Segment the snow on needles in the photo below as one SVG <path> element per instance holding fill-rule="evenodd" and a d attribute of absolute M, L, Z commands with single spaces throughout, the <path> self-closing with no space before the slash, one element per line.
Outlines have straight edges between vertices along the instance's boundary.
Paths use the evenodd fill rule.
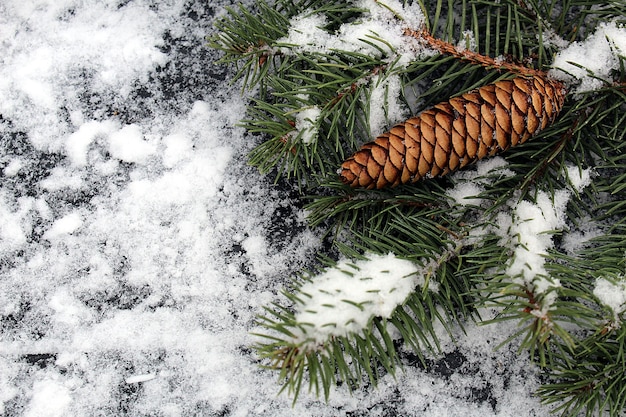
<path fill-rule="evenodd" d="M 417 4 L 403 6 L 398 0 L 388 0 L 384 2 L 372 0 L 362 0 L 356 5 L 365 11 L 362 17 L 354 22 L 344 23 L 333 34 L 325 29 L 328 24 L 326 17 L 320 14 L 305 13 L 292 18 L 287 36 L 276 41 L 282 54 L 302 53 L 331 54 L 334 50 L 358 53 L 372 57 L 381 57 L 382 61 L 396 68 L 404 68 L 419 56 L 429 53 L 415 38 L 404 35 L 404 30 L 408 28 L 417 29 L 423 25 L 424 18 Z M 373 103 L 369 110 L 369 123 L 372 136 L 381 133 L 391 117 L 393 123 L 405 118 L 407 110 L 401 101 L 402 87 L 399 77 L 386 70 L 383 75 L 378 74 L 363 78 L 362 83 L 369 83 L 371 96 L 368 102 Z M 316 129 L 308 129 L 311 123 L 296 123 L 296 130 L 304 129 L 303 141 L 308 144 L 313 140 Z M 304 109 L 300 119 L 305 119 L 311 109 Z"/>
<path fill-rule="evenodd" d="M 300 329 L 304 329 L 303 334 L 297 334 L 296 338 L 303 339 L 311 348 L 327 341 L 332 336 L 346 336 L 352 333 L 360 334 L 366 328 L 373 317 L 389 318 L 397 306 L 403 303 L 418 283 L 416 279 L 417 268 L 412 262 L 397 258 L 392 253 L 385 255 L 370 254 L 367 260 L 362 260 L 352 263 L 346 260 L 340 261 L 337 265 L 314 277 L 302 285 L 298 292 L 302 295 L 302 302 L 296 306 L 295 321 Z"/>
<path fill-rule="evenodd" d="M 626 27 L 619 27 L 615 21 L 600 24 L 594 33 L 581 42 L 575 42 L 571 44 L 557 54 L 552 64 L 553 68 L 550 72 L 551 77 L 569 82 L 578 82 L 579 84 L 575 91 L 577 93 L 596 90 L 602 87 L 611 80 L 610 74 L 620 68 L 626 58 Z"/>
<path fill-rule="evenodd" d="M 324 29 L 329 23 L 324 15 L 307 12 L 291 19 L 287 37 L 278 40 L 277 45 L 284 45 L 280 51 L 285 54 L 290 54 L 294 51 L 327 54 L 337 50 L 359 53 L 369 56 L 380 57 L 385 53 L 389 62 L 399 59 L 404 66 L 413 60 L 423 49 L 416 40 L 403 34 L 405 28 L 420 28 L 423 22 L 423 16 L 417 5 L 404 7 L 398 0 L 388 0 L 384 2 L 372 0 L 362 0 L 356 6 L 366 11 L 361 19 L 354 22 L 342 24 L 333 34 Z"/>
<path fill-rule="evenodd" d="M 601 277 L 596 279 L 595 286 L 593 293 L 603 305 L 609 308 L 613 312 L 615 325 L 619 327 L 621 321 L 620 317 L 626 310 L 626 281 L 623 276 L 620 276 L 616 279 L 609 279 Z"/>
<path fill-rule="evenodd" d="M 316 140 L 318 131 L 318 120 L 321 114 L 321 109 L 317 106 L 308 106 L 297 112 L 295 116 L 295 125 L 296 131 L 300 136 L 301 141 L 306 144 L 311 144 Z"/>
<path fill-rule="evenodd" d="M 559 279 L 551 278 L 545 267 L 545 262 L 548 250 L 554 246 L 552 235 L 555 231 L 562 230 L 566 227 L 565 211 L 573 191 L 579 192 L 590 183 L 589 176 L 591 170 L 579 170 L 569 166 L 567 170 L 571 184 L 578 188 L 555 190 L 552 196 L 542 190 L 538 192 L 533 202 L 526 200 L 517 201 L 515 198 L 511 203 L 512 209 L 511 213 L 503 212 L 498 213 L 496 226 L 494 231 L 501 239 L 500 245 L 511 248 L 513 252 L 511 260 L 506 267 L 505 272 L 514 282 L 518 283 L 536 295 L 544 295 L 541 308 L 536 314 L 542 314 L 546 312 L 557 297 L 557 292 L 549 290 L 560 287 Z"/>
<path fill-rule="evenodd" d="M 554 247 L 552 233 L 562 230 L 566 227 L 565 209 L 573 193 L 579 193 L 591 183 L 591 169 L 584 169 L 568 164 L 565 168 L 569 188 L 554 191 L 553 196 L 540 190 L 533 201 L 519 200 L 517 196 L 512 198 L 496 216 L 495 222 L 479 221 L 468 237 L 472 242 L 480 242 L 481 235 L 493 233 L 500 238 L 499 245 L 509 249 L 512 253 L 509 262 L 503 266 L 504 273 L 512 280 L 537 295 L 543 294 L 541 309 L 537 314 L 541 314 L 548 310 L 558 294 L 552 290 L 560 287 L 559 281 L 550 277 L 545 267 L 545 262 L 548 250 Z M 455 186 L 446 192 L 455 204 L 479 208 L 489 203 L 478 196 L 484 191 L 484 186 L 495 178 L 512 175 L 512 171 L 507 168 L 507 162 L 500 156 L 477 162 L 475 170 L 461 171 L 453 174 L 456 181 Z"/>

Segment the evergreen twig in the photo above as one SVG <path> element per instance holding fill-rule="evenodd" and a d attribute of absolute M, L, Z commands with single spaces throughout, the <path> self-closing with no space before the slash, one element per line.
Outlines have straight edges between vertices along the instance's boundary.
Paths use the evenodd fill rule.
<path fill-rule="evenodd" d="M 300 47 L 287 41 L 295 19 L 322 16 L 319 34 L 334 36 L 371 18 L 363 4 L 348 0 L 278 0 L 271 5 L 261 0 L 252 11 L 242 6 L 228 10 L 208 44 L 224 52 L 223 62 L 235 65 L 243 90 L 255 93 L 242 125 L 261 142 L 250 154 L 250 162 L 264 172 L 295 179 L 306 198 L 310 224 L 334 232 L 333 248 L 347 258 L 364 262 L 376 254 L 391 253 L 416 265 L 420 283 L 388 317 L 371 317 L 364 329 L 311 344 L 310 324 L 298 322 L 295 312 L 308 296 L 301 291 L 304 284 L 337 267 L 338 261 L 324 260 L 321 269 L 302 274 L 284 294 L 284 301 L 268 307 L 260 318 L 258 352 L 267 366 L 278 370 L 285 389 L 296 398 L 304 387 L 328 399 L 332 387 L 342 383 L 352 389 L 365 379 L 375 384 L 384 373 L 394 373 L 403 363 L 396 346 L 402 341 L 419 355 L 439 351 L 436 323 L 451 333 L 470 319 L 481 321 L 476 311 L 485 306 L 497 309 L 498 316 L 482 324 L 516 321 L 520 329 L 503 344 L 517 343 L 545 371 L 547 383 L 538 390 L 544 402 L 563 415 L 606 413 L 617 417 L 626 407 L 624 306 L 609 306 L 596 293 L 601 282 L 619 289 L 626 279 L 626 110 L 626 58 L 618 54 L 620 67 L 607 77 L 586 72 L 602 84 L 602 88 L 570 95 L 558 119 L 537 136 L 503 156 L 501 168 L 470 170 L 453 176 L 384 190 L 356 190 L 340 184 L 335 173 L 342 161 L 380 131 L 372 131 L 372 117 L 382 106 L 385 128 L 435 103 L 514 74 L 533 76 L 546 73 L 555 53 L 572 41 L 581 41 L 605 21 L 626 25 L 626 3 L 612 0 L 503 0 L 496 2 L 484 0 L 416 0 L 413 5 L 381 0 L 373 3 L 389 16 L 386 24 L 399 25 L 411 57 L 382 33 L 363 33 L 358 44 L 330 49 Z M 522 223 L 530 220 L 518 208 L 534 209 L 538 217 L 554 214 L 552 229 L 533 235 L 542 245 L 538 250 L 524 240 Z M 404 8 L 419 8 L 424 15 L 423 27 L 410 27 Z M 475 191 L 466 202 L 453 197 L 453 191 L 470 184 Z M 525 251 L 536 257 L 534 267 L 515 264 L 526 256 Z M 397 328 L 401 340 L 393 340 L 389 327 Z M 348 299 L 357 310 L 366 306 Z M 579 185 L 585 173 L 588 186 Z M 345 265 L 342 274 L 355 272 Z"/>

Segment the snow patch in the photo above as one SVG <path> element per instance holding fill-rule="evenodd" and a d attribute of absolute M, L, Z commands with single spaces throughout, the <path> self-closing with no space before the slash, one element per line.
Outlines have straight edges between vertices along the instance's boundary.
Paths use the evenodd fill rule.
<path fill-rule="evenodd" d="M 165 149 L 163 153 L 163 163 L 168 168 L 172 168 L 180 162 L 186 159 L 193 148 L 193 143 L 191 139 L 182 134 L 173 134 L 164 138 L 163 142 L 165 146 Z"/>
<path fill-rule="evenodd" d="M 352 333 L 360 333 L 366 328 L 373 317 L 389 318 L 398 305 L 402 304 L 417 285 L 417 268 L 412 262 L 397 258 L 391 253 L 387 255 L 368 255 L 369 260 L 360 260 L 353 263 L 347 260 L 342 260 L 333 267 L 307 281 L 298 291 L 302 295 L 302 302 L 296 306 L 295 320 L 298 324 L 297 329 L 304 329 L 297 337 L 313 346 L 327 340 L 332 336 L 346 336 Z"/>
<path fill-rule="evenodd" d="M 34 382 L 32 398 L 26 411 L 25 417 L 39 417 L 43 416 L 52 417 L 63 417 L 68 415 L 69 407 L 72 401 L 71 390 L 59 381 L 51 378 Z"/>
<path fill-rule="evenodd" d="M 3 172 L 4 176 L 11 177 L 17 175 L 24 166 L 24 161 L 20 158 L 13 158 L 7 165 L 3 170 Z"/>
<path fill-rule="evenodd" d="M 128 125 L 117 131 L 112 133 L 109 138 L 109 150 L 112 156 L 125 162 L 143 164 L 147 162 L 148 158 L 155 153 L 156 147 L 152 144 L 146 141 L 140 127 L 136 125 Z"/>
<path fill-rule="evenodd" d="M 372 87 L 370 91 L 370 97 L 368 101 L 370 103 L 369 112 L 369 123 L 371 136 L 375 137 L 383 133 L 384 129 L 390 125 L 396 123 L 407 118 L 408 114 L 408 109 L 402 103 L 401 98 L 403 90 L 401 81 L 398 75 L 385 76 L 380 74 L 372 76 L 371 83 Z M 390 114 L 392 118 L 390 121 Z"/>
<path fill-rule="evenodd" d="M 505 159 L 499 156 L 481 160 L 475 164 L 475 169 L 471 169 L 461 170 L 451 174 L 456 181 L 454 186 L 446 191 L 446 195 L 452 199 L 454 203 L 464 207 L 467 206 L 473 206 L 480 207 L 485 201 L 478 197 L 484 190 L 486 185 L 491 181 L 493 177 L 504 178 L 514 175 L 513 171 L 507 168 L 508 164 Z"/>
<path fill-rule="evenodd" d="M 553 77 L 571 83 L 579 83 L 574 93 L 580 93 L 597 90 L 608 84 L 612 83 L 611 73 L 620 69 L 620 64 L 626 57 L 626 27 L 620 26 L 614 21 L 601 23 L 594 33 L 581 42 L 575 42 L 559 52 L 555 57 L 549 74 Z"/>
<path fill-rule="evenodd" d="M 580 169 L 579 167 L 569 164 L 566 167 L 567 177 L 570 185 L 576 193 L 580 193 L 585 188 L 591 184 L 592 180 L 592 173 L 591 169 Z"/>
<path fill-rule="evenodd" d="M 384 52 L 387 56 L 384 60 L 389 63 L 394 62 L 401 67 L 406 66 L 425 50 L 414 38 L 403 35 L 406 28 L 421 29 L 424 19 L 417 4 L 403 6 L 398 0 L 388 0 L 384 2 L 372 0 L 363 0 L 356 6 L 365 10 L 364 17 L 355 22 L 342 24 L 336 32 L 330 33 L 325 28 L 329 23 L 323 15 L 313 15 L 308 12 L 291 19 L 288 35 L 277 42 L 283 54 L 306 51 L 312 53 L 327 54 L 335 50 L 354 52 L 376 57 L 381 57 Z"/>
<path fill-rule="evenodd" d="M 614 315 L 614 319 L 617 324 L 621 321 L 620 316 L 626 309 L 626 280 L 622 277 L 609 280 L 602 277 L 596 279 L 593 293 L 603 305 L 611 309 Z"/>
<path fill-rule="evenodd" d="M 119 125 L 116 122 L 109 120 L 103 121 L 91 121 L 80 125 L 79 129 L 73 133 L 66 139 L 65 146 L 66 154 L 72 163 L 78 167 L 83 167 L 87 165 L 89 148 L 93 141 L 99 136 L 103 136 L 107 137 L 119 129 Z"/>
<path fill-rule="evenodd" d="M 52 240 L 56 239 L 65 235 L 68 235 L 73 233 L 81 227 L 83 223 L 83 219 L 80 213 L 76 212 L 73 212 L 55 221 L 49 229 L 45 232 L 43 236 L 45 239 Z"/>
<path fill-rule="evenodd" d="M 485 190 L 478 184 L 470 182 L 466 182 L 468 183 L 458 184 L 454 187 L 446 191 L 446 195 L 451 198 L 455 204 L 462 206 L 475 206 L 477 207 L 481 205 L 483 201 L 483 199 L 476 197 Z"/>
<path fill-rule="evenodd" d="M 310 144 L 317 140 L 318 128 L 318 120 L 321 114 L 321 109 L 316 106 L 312 106 L 301 109 L 295 115 L 296 120 L 295 123 L 295 127 L 300 136 L 302 142 L 306 144 Z"/>

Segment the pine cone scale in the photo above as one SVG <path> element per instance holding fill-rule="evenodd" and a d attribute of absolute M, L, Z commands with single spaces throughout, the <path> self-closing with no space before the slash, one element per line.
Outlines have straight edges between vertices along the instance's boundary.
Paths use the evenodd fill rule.
<path fill-rule="evenodd" d="M 480 130 L 480 111 L 476 109 L 472 108 L 468 113 L 468 115 L 465 120 L 466 120 L 467 137 L 468 139 L 476 142 L 479 140 Z"/>
<path fill-rule="evenodd" d="M 481 121 L 481 136 L 482 140 L 481 143 L 484 143 L 487 148 L 491 149 L 494 144 L 493 130 L 489 123 L 487 119 L 483 117 Z"/>
<path fill-rule="evenodd" d="M 537 90 L 533 90 L 531 94 L 532 104 L 535 115 L 540 116 L 543 112 L 543 102 L 541 93 Z"/>
<path fill-rule="evenodd" d="M 482 98 L 491 106 L 495 106 L 496 102 L 496 97 L 495 92 L 493 88 L 491 88 L 493 86 L 487 86 L 482 89 L 479 89 L 479 93 Z"/>
<path fill-rule="evenodd" d="M 405 154 L 405 146 L 403 141 L 401 137 L 395 134 L 391 134 L 393 135 L 390 135 L 389 140 L 391 145 L 395 150 L 401 154 Z"/>
<path fill-rule="evenodd" d="M 378 178 L 382 169 L 380 164 L 376 163 L 373 159 L 369 159 L 367 163 L 367 167 L 366 172 L 370 175 L 367 175 L 371 178 Z"/>
<path fill-rule="evenodd" d="M 379 143 L 375 143 L 370 149 L 371 154 L 374 161 L 384 167 L 386 163 L 388 153 L 386 149 L 388 145 L 388 141 L 385 136 Z"/>
<path fill-rule="evenodd" d="M 438 135 L 444 134 L 449 135 L 451 131 L 452 117 L 447 113 L 439 112 L 435 114 L 435 119 L 437 123 L 437 131 L 436 133 L 437 137 L 441 137 Z"/>
<path fill-rule="evenodd" d="M 517 106 L 511 106 L 511 114 L 512 126 L 514 130 L 518 135 L 522 135 L 526 129 L 525 114 L 520 111 Z"/>
<path fill-rule="evenodd" d="M 473 139 L 468 134 L 468 138 L 466 142 L 466 153 L 467 157 L 471 159 L 475 159 L 477 157 L 478 145 L 478 141 Z"/>
<path fill-rule="evenodd" d="M 529 97 L 528 94 L 518 89 L 517 89 L 513 91 L 512 95 L 513 101 L 521 113 L 527 113 L 528 107 L 528 101 Z"/>
<path fill-rule="evenodd" d="M 539 119 L 536 114 L 532 111 L 528 111 L 527 114 L 527 125 L 529 133 L 533 134 L 533 133 L 537 131 L 539 127 Z"/>
<path fill-rule="evenodd" d="M 421 130 L 422 138 L 432 146 L 436 140 L 434 119 L 431 114 L 426 114 L 421 125 Z"/>
<path fill-rule="evenodd" d="M 435 148 L 435 152 L 434 157 L 436 166 L 440 169 L 444 169 L 447 165 L 448 158 L 448 154 L 438 143 L 436 147 Z"/>
<path fill-rule="evenodd" d="M 378 188 L 414 182 L 425 177 L 437 177 L 467 165 L 472 162 L 495 154 L 525 141 L 554 121 L 562 107 L 566 93 L 561 83 L 538 76 L 530 78 L 521 77 L 496 82 L 438 104 L 401 124 L 396 125 L 388 132 L 368 143 L 343 163 L 340 175 L 343 182 L 355 187 Z"/>
<path fill-rule="evenodd" d="M 496 106 L 495 111 L 496 119 L 497 123 L 501 128 L 505 132 L 510 132 L 511 126 L 511 122 L 510 118 L 509 109 L 505 108 L 502 104 L 498 103 Z"/>
<path fill-rule="evenodd" d="M 506 133 L 499 124 L 496 124 L 496 140 L 501 150 L 505 150 L 509 148 L 510 144 L 509 141 L 508 136 Z"/>
<path fill-rule="evenodd" d="M 512 80 L 518 90 L 520 90 L 525 94 L 527 95 L 531 93 L 530 83 L 529 83 L 527 79 L 519 77 Z"/>
<path fill-rule="evenodd" d="M 465 110 L 464 101 L 462 100 L 459 97 L 453 98 L 449 101 L 449 103 L 453 109 L 458 113 L 454 115 L 456 120 L 459 116 L 463 117 L 465 114 Z"/>

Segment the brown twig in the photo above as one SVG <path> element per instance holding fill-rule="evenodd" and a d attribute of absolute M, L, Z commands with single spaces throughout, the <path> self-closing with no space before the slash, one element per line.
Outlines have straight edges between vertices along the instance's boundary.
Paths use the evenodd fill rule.
<path fill-rule="evenodd" d="M 530 77 L 539 76 L 545 77 L 545 72 L 514 63 L 503 61 L 483 55 L 479 53 L 467 50 L 461 50 L 450 43 L 434 37 L 425 30 L 415 30 L 406 28 L 404 32 L 405 36 L 410 36 L 443 54 L 449 55 L 464 61 L 480 65 L 486 68 L 492 68 L 509 71 L 521 75 Z"/>

